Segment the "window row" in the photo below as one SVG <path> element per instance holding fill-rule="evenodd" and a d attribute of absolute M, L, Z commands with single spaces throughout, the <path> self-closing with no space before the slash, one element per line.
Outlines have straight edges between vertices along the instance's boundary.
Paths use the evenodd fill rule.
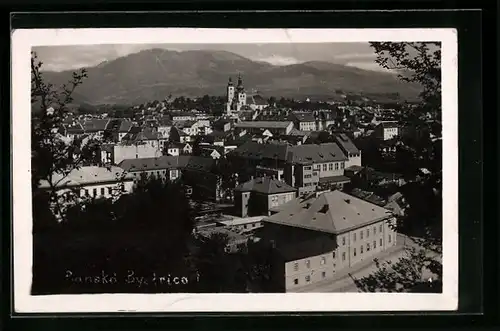
<path fill-rule="evenodd" d="M 335 170 L 339 170 L 339 168 L 340 166 L 340 169 L 344 169 L 345 164 L 344 163 L 344 162 L 337 162 L 333 163 L 326 163 L 321 166 L 322 165 L 316 165 L 315 168 L 316 170 L 329 171 L 333 171 L 335 167 Z"/>
<path fill-rule="evenodd" d="M 306 274 L 305 279 L 306 284 L 311 282 L 311 276 Z M 294 282 L 294 285 L 299 285 L 299 279 L 297 278 L 295 278 L 293 282 Z M 321 276 L 323 279 L 326 278 L 326 272 L 324 271 L 322 271 Z"/>
<path fill-rule="evenodd" d="M 310 259 L 309 259 L 305 261 L 305 265 L 307 269 L 310 269 L 311 267 L 311 263 Z M 320 265 L 325 265 L 326 263 L 326 256 L 325 258 L 324 256 L 320 258 Z M 294 271 L 298 271 L 299 269 L 299 263 L 297 262 L 295 262 L 293 267 Z M 334 254 L 333 258 L 335 258 L 335 251 Z"/>
<path fill-rule="evenodd" d="M 364 239 L 364 236 L 365 230 L 361 230 L 359 233 L 360 239 Z M 367 239 L 370 235 L 370 228 L 366 229 L 366 237 Z M 357 234 L 355 231 L 353 234 L 353 241 L 354 243 L 357 239 Z M 383 225 L 381 224 L 378 228 L 379 233 L 382 233 L 383 231 Z M 377 226 L 374 226 L 373 229 L 373 235 L 376 235 L 377 233 Z M 342 245 L 346 245 L 346 241 L 345 237 L 342 237 Z"/>
<path fill-rule="evenodd" d="M 120 190 L 123 192 L 125 191 L 125 187 L 124 185 L 118 186 L 118 188 L 115 184 L 114 186 L 102 187 L 98 189 L 99 188 L 87 189 L 81 189 L 80 192 L 80 197 L 91 197 L 89 196 L 95 197 L 104 196 L 113 194 L 113 191 L 117 191 Z"/>

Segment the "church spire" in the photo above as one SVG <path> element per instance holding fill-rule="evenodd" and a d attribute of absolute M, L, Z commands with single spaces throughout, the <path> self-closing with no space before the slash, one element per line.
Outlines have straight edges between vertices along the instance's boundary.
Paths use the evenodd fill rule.
<path fill-rule="evenodd" d="M 239 73 L 238 76 L 238 87 L 243 87 L 243 81 L 242 83 L 241 73 Z"/>
<path fill-rule="evenodd" d="M 232 79 L 233 78 L 229 77 L 228 84 L 228 86 L 232 86 L 233 84 Z"/>

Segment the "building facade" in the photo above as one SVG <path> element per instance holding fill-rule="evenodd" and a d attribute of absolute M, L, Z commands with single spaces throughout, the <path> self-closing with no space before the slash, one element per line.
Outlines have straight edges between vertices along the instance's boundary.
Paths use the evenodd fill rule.
<path fill-rule="evenodd" d="M 397 234 L 394 228 L 395 218 L 391 212 L 383 208 L 339 191 L 332 191 L 304 198 L 298 198 L 285 205 L 270 217 L 264 219 L 264 231 L 268 226 L 267 240 L 271 240 L 275 248 L 275 252 L 273 272 L 273 281 L 280 291 L 293 291 L 303 286 L 313 284 L 332 277 L 340 271 L 351 268 L 363 261 L 372 260 L 382 252 L 396 245 Z"/>

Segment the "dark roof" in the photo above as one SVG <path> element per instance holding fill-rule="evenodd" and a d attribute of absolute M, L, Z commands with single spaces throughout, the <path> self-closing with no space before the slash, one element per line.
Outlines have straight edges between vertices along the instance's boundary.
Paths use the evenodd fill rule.
<path fill-rule="evenodd" d="M 326 143 L 322 144 L 307 144 L 295 146 L 292 147 L 292 155 L 293 157 L 291 161 L 295 163 L 316 163 L 336 161 L 344 161 L 348 160 L 348 159 L 336 143 Z"/>
<path fill-rule="evenodd" d="M 232 152 L 241 156 L 256 159 L 277 159 L 283 161 L 287 161 L 295 163 L 316 163 L 336 161 L 346 161 L 347 158 L 336 143 L 310 144 L 291 146 L 285 143 L 261 144 L 254 142 L 247 142 L 236 149 Z"/>
<path fill-rule="evenodd" d="M 336 135 L 336 140 L 342 149 L 348 153 L 355 154 L 359 153 L 360 151 L 359 150 L 352 141 L 346 134 L 342 133 Z"/>
<path fill-rule="evenodd" d="M 294 118 L 300 122 L 315 122 L 315 118 L 312 112 L 292 112 L 291 117 Z"/>
<path fill-rule="evenodd" d="M 237 124 L 236 122 L 235 127 L 240 128 L 267 128 L 271 129 L 278 128 L 283 128 L 281 129 L 287 128 L 290 124 L 290 122 L 276 121 L 243 121 L 238 123 Z"/>
<path fill-rule="evenodd" d="M 259 177 L 246 182 L 241 184 L 234 189 L 237 191 L 243 191 L 241 192 L 249 191 L 266 194 L 274 194 L 291 192 L 295 192 L 297 190 L 293 187 L 292 187 L 284 182 L 268 177 Z"/>
<path fill-rule="evenodd" d="M 338 176 L 334 176 L 324 177 L 319 179 L 319 183 L 338 183 L 349 182 L 350 180 L 350 178 L 342 175 Z"/>
<path fill-rule="evenodd" d="M 399 125 L 395 122 L 381 122 L 383 123 L 379 123 L 378 126 L 381 126 L 383 128 L 397 128 L 398 126 Z"/>
<path fill-rule="evenodd" d="M 85 121 L 82 123 L 83 129 L 84 127 L 85 132 L 92 132 L 103 131 L 105 130 L 107 125 L 110 121 L 109 119 L 92 119 Z"/>
<path fill-rule="evenodd" d="M 165 155 L 157 158 L 124 159 L 119 166 L 127 171 L 142 171 L 149 170 L 172 169 L 185 169 L 210 172 L 214 163 L 214 160 L 210 158 L 186 155 L 172 156 Z"/>

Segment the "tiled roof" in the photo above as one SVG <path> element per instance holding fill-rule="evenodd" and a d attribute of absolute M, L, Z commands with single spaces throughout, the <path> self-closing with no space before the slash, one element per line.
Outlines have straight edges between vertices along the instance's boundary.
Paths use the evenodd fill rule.
<path fill-rule="evenodd" d="M 86 166 L 72 171 L 69 175 L 65 176 L 58 174 L 53 175 L 53 179 L 56 186 L 61 188 L 66 187 L 71 187 L 92 184 L 103 182 L 108 182 L 117 181 L 124 174 L 124 168 L 114 166 L 107 168 L 108 167 Z M 42 180 L 39 187 L 45 188 L 49 187 L 48 182 Z M 134 178 L 128 173 L 124 178 L 129 179 Z"/>
<path fill-rule="evenodd" d="M 312 112 L 292 112 L 291 117 L 292 118 L 294 118 L 300 122 L 315 122 L 315 118 Z"/>
<path fill-rule="evenodd" d="M 292 155 L 293 157 L 291 161 L 295 163 L 307 163 L 311 162 L 316 163 L 336 161 L 346 161 L 347 158 L 339 147 L 336 143 L 326 143 L 322 144 L 307 144 L 295 146 L 292 147 Z"/>
<path fill-rule="evenodd" d="M 118 165 L 127 171 L 142 171 L 149 170 L 172 169 L 188 169 L 202 171 L 211 171 L 212 167 L 214 163 L 213 159 L 209 158 L 186 155 L 172 156 L 165 155 L 157 158 L 149 158 L 127 159 L 124 160 Z"/>
<path fill-rule="evenodd" d="M 267 128 L 271 129 L 276 128 L 280 128 L 284 129 L 288 127 L 290 124 L 290 122 L 274 121 L 241 121 L 243 122 L 236 123 L 235 126 L 237 128 Z"/>
<path fill-rule="evenodd" d="M 342 149 L 349 153 L 354 154 L 356 154 L 360 152 L 358 148 L 356 147 L 352 141 L 346 134 L 342 133 L 341 133 L 337 135 L 336 136 L 336 140 Z"/>
<path fill-rule="evenodd" d="M 285 183 L 281 181 L 268 177 L 258 177 L 260 178 L 255 178 L 251 180 L 241 184 L 234 189 L 237 191 L 249 191 L 267 194 L 274 194 L 292 192 L 296 191 L 296 189 Z"/>
<path fill-rule="evenodd" d="M 392 215 L 388 210 L 368 202 L 342 192 L 337 190 L 321 194 L 317 197 L 313 196 L 305 199 L 301 198 L 297 198 L 289 202 L 282 206 L 282 211 L 269 217 L 263 220 L 272 223 L 329 233 L 337 234 L 341 233 L 365 226 L 373 222 L 387 218 Z"/>
<path fill-rule="evenodd" d="M 275 143 L 271 144 L 261 144 L 254 142 L 247 142 L 233 151 L 236 154 L 244 157 L 262 159 L 277 159 L 283 161 L 287 161 L 295 163 L 316 163 L 338 161 L 346 161 L 347 158 L 336 143 L 312 144 L 308 144 L 293 146 L 286 144 Z"/>
<path fill-rule="evenodd" d="M 109 119 L 93 119 L 82 122 L 82 125 L 86 133 L 87 132 L 92 132 L 103 131 L 105 130 L 107 125 L 110 121 Z"/>

